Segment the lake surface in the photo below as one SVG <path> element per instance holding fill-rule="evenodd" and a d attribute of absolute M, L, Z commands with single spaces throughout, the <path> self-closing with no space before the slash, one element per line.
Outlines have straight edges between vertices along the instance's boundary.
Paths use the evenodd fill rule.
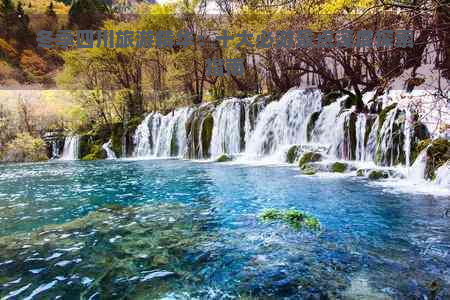
<path fill-rule="evenodd" d="M 283 166 L 257 166 L 209 163 L 174 160 L 67 162 L 0 166 L 0 298 L 60 299 L 278 299 L 282 298 L 407 299 L 450 299 L 450 218 L 445 216 L 445 210 L 450 207 L 450 202 L 443 196 L 386 192 L 383 187 L 370 184 L 364 179 L 340 176 L 327 178 L 302 176 L 296 168 Z M 258 216 L 265 208 L 298 209 L 319 218 L 322 230 L 296 229 L 282 222 L 263 222 Z"/>

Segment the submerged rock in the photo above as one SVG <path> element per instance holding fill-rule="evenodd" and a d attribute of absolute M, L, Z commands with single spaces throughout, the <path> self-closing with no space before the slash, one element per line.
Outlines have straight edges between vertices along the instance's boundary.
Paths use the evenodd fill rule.
<path fill-rule="evenodd" d="M 216 162 L 227 162 L 232 160 L 232 157 L 226 154 L 223 154 L 219 156 L 215 161 Z"/>
<path fill-rule="evenodd" d="M 385 171 L 381 170 L 373 170 L 369 172 L 368 177 L 369 180 L 373 180 L 384 179 L 389 178 L 389 173 Z"/>

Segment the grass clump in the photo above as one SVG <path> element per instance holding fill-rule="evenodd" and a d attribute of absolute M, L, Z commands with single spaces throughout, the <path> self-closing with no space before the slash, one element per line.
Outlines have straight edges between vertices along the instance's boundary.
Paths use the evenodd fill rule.
<path fill-rule="evenodd" d="M 272 208 L 270 209 L 266 209 L 261 213 L 259 217 L 266 222 L 279 221 L 283 221 L 288 224 L 295 229 L 299 229 L 305 226 L 312 230 L 320 230 L 320 223 L 318 219 L 303 212 L 299 210 L 294 209 L 282 210 Z"/>

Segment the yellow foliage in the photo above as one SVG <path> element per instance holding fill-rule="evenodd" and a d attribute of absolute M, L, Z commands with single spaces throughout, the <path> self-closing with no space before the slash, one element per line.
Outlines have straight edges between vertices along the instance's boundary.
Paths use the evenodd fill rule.
<path fill-rule="evenodd" d="M 8 42 L 1 38 L 0 39 L 0 58 L 4 57 L 10 59 L 14 58 L 17 56 L 17 52 Z"/>

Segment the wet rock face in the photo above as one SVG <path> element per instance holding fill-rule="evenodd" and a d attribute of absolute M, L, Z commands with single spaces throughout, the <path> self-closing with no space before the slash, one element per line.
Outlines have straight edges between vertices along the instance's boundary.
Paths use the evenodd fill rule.
<path fill-rule="evenodd" d="M 391 178 L 403 178 L 404 175 L 403 175 L 396 170 L 392 169 L 376 169 L 366 168 L 364 169 L 357 169 L 356 171 L 356 175 L 360 177 L 366 177 L 370 180 L 377 180 Z"/>
<path fill-rule="evenodd" d="M 45 142 L 47 147 L 47 156 L 52 159 L 57 159 L 61 157 L 63 151 L 65 138 L 63 134 L 63 133 L 62 129 L 61 131 L 47 132 L 42 136 L 42 138 Z"/>
<path fill-rule="evenodd" d="M 186 124 L 187 146 L 187 158 L 194 159 L 209 158 L 211 154 L 210 151 L 213 127 L 214 125 L 214 120 L 212 114 L 214 107 L 215 106 L 211 104 L 200 108 L 194 112 L 188 120 Z"/>
<path fill-rule="evenodd" d="M 450 161 L 450 141 L 443 138 L 438 138 L 440 139 L 430 140 L 431 139 L 424 140 L 418 143 L 416 147 L 416 152 L 418 153 L 427 148 L 427 154 L 425 171 L 425 175 L 426 179 L 432 180 L 435 178 L 437 169 L 449 161 Z"/>

